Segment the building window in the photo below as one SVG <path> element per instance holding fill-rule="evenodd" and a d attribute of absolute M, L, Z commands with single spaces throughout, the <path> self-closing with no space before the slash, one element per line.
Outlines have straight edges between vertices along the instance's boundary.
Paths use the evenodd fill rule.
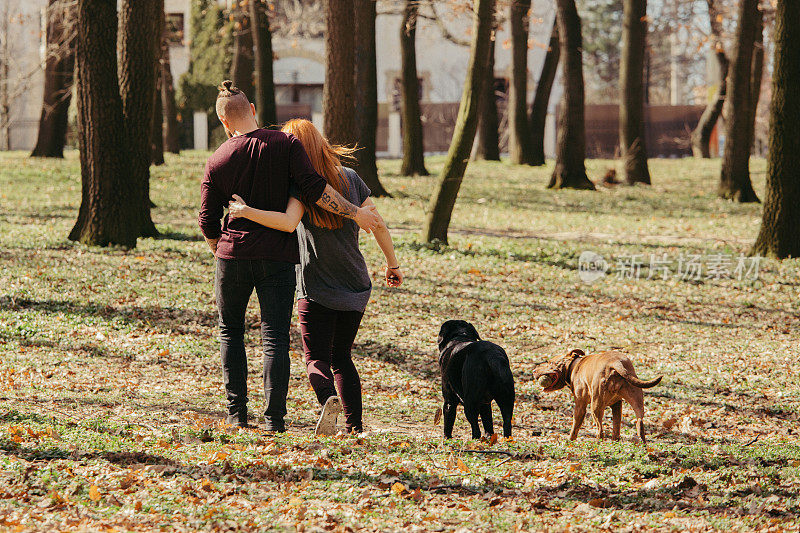
<path fill-rule="evenodd" d="M 165 32 L 167 41 L 171 44 L 175 45 L 179 45 L 183 44 L 184 38 L 185 22 L 183 13 L 167 13 L 165 17 L 166 21 Z"/>

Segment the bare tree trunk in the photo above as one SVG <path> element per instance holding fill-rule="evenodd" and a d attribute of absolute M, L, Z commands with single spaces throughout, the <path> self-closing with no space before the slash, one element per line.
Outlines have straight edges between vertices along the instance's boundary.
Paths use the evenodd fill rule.
<path fill-rule="evenodd" d="M 509 8 L 509 17 L 511 32 L 512 56 L 512 71 L 508 105 L 508 128 L 509 134 L 508 145 L 511 162 L 515 164 L 531 164 L 533 160 L 533 149 L 527 105 L 527 90 L 528 70 L 527 66 L 529 29 L 528 22 L 528 15 L 531 5 L 530 0 L 513 0 Z"/>
<path fill-rule="evenodd" d="M 162 89 L 161 68 L 159 63 L 156 72 L 156 87 L 153 96 L 153 114 L 151 134 L 151 164 L 158 166 L 165 164 L 164 155 L 164 137 L 162 99 L 161 100 Z"/>
<path fill-rule="evenodd" d="M 401 55 L 401 85 L 402 89 L 401 102 L 401 108 L 403 135 L 403 159 L 401 167 L 401 174 L 425 176 L 429 175 L 424 163 L 424 154 L 423 133 L 419 100 L 420 87 L 417 73 L 415 41 L 418 9 L 418 0 L 406 0 L 403 20 L 400 31 Z"/>
<path fill-rule="evenodd" d="M 557 73 L 560 54 L 560 48 L 557 19 L 554 23 L 548 48 L 537 85 L 530 115 L 531 133 L 533 150 L 531 164 L 536 166 L 545 165 L 544 141 L 546 122 L 552 87 Z"/>
<path fill-rule="evenodd" d="M 736 48 L 732 59 L 728 90 L 730 94 L 726 125 L 726 138 L 718 193 L 720 197 L 744 203 L 749 202 L 759 202 L 758 198 L 752 187 L 749 172 L 749 161 L 752 142 L 752 131 L 749 125 L 751 118 L 752 91 L 751 82 L 753 51 L 758 31 L 761 14 L 759 10 L 759 0 L 741 0 L 736 36 Z"/>
<path fill-rule="evenodd" d="M 132 182 L 136 189 L 136 197 L 140 212 L 139 235 L 146 237 L 158 236 L 158 232 L 152 220 L 150 211 L 152 203 L 149 195 L 150 165 L 152 153 L 151 144 L 156 86 L 155 78 L 162 34 L 160 22 L 164 8 L 163 0 L 122 0 L 120 11 L 119 54 L 120 58 L 119 75 L 119 88 L 122 99 L 127 137 L 127 146 L 131 160 Z"/>
<path fill-rule="evenodd" d="M 771 256 L 779 258 L 800 257 L 800 164 L 800 100 L 795 92 L 800 84 L 800 3 L 793 0 L 778 0 L 775 13 L 773 78 L 772 76 L 772 98 L 770 108 L 770 126 L 766 191 L 761 227 L 751 253 L 755 255 Z"/>
<path fill-rule="evenodd" d="M 429 202 L 424 230 L 424 238 L 427 243 L 438 241 L 446 244 L 448 240 L 448 229 L 453 209 L 467 165 L 477 127 L 479 102 L 481 95 L 481 86 L 485 77 L 486 60 L 490 43 L 494 16 L 495 0 L 475 0 L 471 49 L 469 64 L 451 145 L 436 189 Z"/>
<path fill-rule="evenodd" d="M 74 9 L 63 5 L 62 0 L 50 0 L 47 11 L 47 56 L 44 74 L 44 82 L 43 101 L 36 144 L 31 154 L 32 157 L 48 157 L 61 158 L 66 141 L 68 122 L 68 112 L 71 98 L 74 70 L 74 28 L 69 27 L 74 21 Z"/>
<path fill-rule="evenodd" d="M 487 59 L 486 74 L 480 90 L 484 92 L 480 98 L 478 117 L 478 125 L 476 146 L 472 156 L 474 160 L 481 160 L 500 161 L 499 136 L 499 122 L 494 74 L 495 60 L 495 41 L 491 40 Z"/>
<path fill-rule="evenodd" d="M 277 121 L 273 72 L 273 58 L 272 37 L 269 19 L 264 0 L 250 0 L 249 4 L 252 29 L 252 39 L 254 47 L 255 69 L 255 102 L 259 125 L 264 126 L 276 125 Z"/>
<path fill-rule="evenodd" d="M 582 67 L 582 42 L 581 21 L 576 8 L 575 0 L 557 0 L 556 4 L 564 82 L 564 92 L 559 106 L 558 129 L 555 167 L 548 188 L 560 188 L 595 189 L 594 184 L 588 179 L 585 169 L 585 130 L 584 107 L 584 89 Z"/>
<path fill-rule="evenodd" d="M 230 77 L 236 87 L 243 91 L 248 98 L 252 100 L 255 96 L 254 79 L 254 64 L 253 39 L 250 16 L 243 5 L 234 8 L 233 39 L 233 59 L 231 65 Z"/>
<path fill-rule="evenodd" d="M 751 141 L 750 150 L 752 152 L 755 139 L 755 126 L 757 115 L 757 110 L 760 97 L 765 54 L 763 36 L 764 26 L 763 13 L 759 12 L 760 16 L 757 22 L 757 29 L 751 67 L 751 88 L 750 115 L 748 123 L 749 135 Z"/>
<path fill-rule="evenodd" d="M 326 14 L 327 30 L 325 34 L 326 62 L 326 73 L 323 94 L 323 105 L 325 135 L 332 144 L 352 145 L 356 142 L 355 127 L 355 98 L 354 75 L 355 70 L 353 22 L 354 18 L 354 0 L 327 0 Z"/>
<path fill-rule="evenodd" d="M 179 123 L 177 117 L 177 109 L 175 97 L 174 83 L 171 71 L 170 50 L 169 42 L 163 40 L 162 59 L 160 64 L 161 76 L 161 102 L 164 118 L 164 150 L 174 154 L 180 154 L 179 127 Z"/>
<path fill-rule="evenodd" d="M 697 158 L 710 158 L 711 156 L 709 143 L 715 126 L 722 113 L 726 97 L 727 87 L 728 60 L 723 50 L 717 50 L 716 55 L 720 72 L 720 77 L 717 90 L 713 100 L 708 104 L 700 118 L 696 127 L 693 131 L 691 137 L 693 156 Z"/>
<path fill-rule="evenodd" d="M 0 40 L 1 49 L 0 47 L 0 150 L 6 151 L 10 150 L 10 97 L 9 93 L 10 73 L 10 46 L 8 37 Z M 9 6 L 8 2 L 4 2 L 0 5 L 4 9 L 0 13 L 0 36 L 9 36 L 9 31 L 10 19 Z"/>
<path fill-rule="evenodd" d="M 620 105 L 619 109 L 620 149 L 624 167 L 625 181 L 629 184 L 641 183 L 650 184 L 651 180 L 648 166 L 645 136 L 644 89 L 643 85 L 644 69 L 644 56 L 647 29 L 646 20 L 647 0 L 624 0 L 623 5 L 622 55 L 620 69 Z"/>
<path fill-rule="evenodd" d="M 125 149 L 127 145 L 126 128 L 119 126 L 125 122 L 117 75 L 117 0 L 78 0 L 77 7 L 76 50 L 76 73 L 78 120 L 82 185 L 82 200 L 77 220 L 68 239 L 92 245 L 106 246 L 112 244 L 134 248 L 139 234 L 141 205 L 130 200 L 137 191 L 132 181 L 132 171 L 129 151 Z M 152 92 L 145 95 L 150 99 Z"/>
<path fill-rule="evenodd" d="M 373 196 L 390 196 L 379 180 L 376 159 L 376 138 L 378 118 L 377 76 L 375 23 L 376 15 L 376 0 L 355 0 L 355 63 L 354 82 L 356 97 L 355 116 L 357 140 L 360 149 L 356 154 L 358 161 L 358 173 L 371 190 Z"/>
<path fill-rule="evenodd" d="M 715 54 L 718 65 L 718 87 L 713 100 L 708 104 L 691 135 L 691 140 L 693 156 L 697 158 L 710 158 L 710 141 L 713 130 L 722 113 L 727 91 L 727 79 L 729 63 L 722 44 L 721 35 L 722 31 L 720 22 L 718 18 L 719 13 L 716 7 L 715 0 L 707 0 L 711 31 L 712 36 L 714 40 Z"/>

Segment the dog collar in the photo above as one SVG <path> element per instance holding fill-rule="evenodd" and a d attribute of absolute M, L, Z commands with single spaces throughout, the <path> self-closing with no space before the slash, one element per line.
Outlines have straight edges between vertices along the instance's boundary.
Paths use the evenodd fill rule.
<path fill-rule="evenodd" d="M 566 384 L 571 385 L 571 371 L 572 367 L 576 360 L 580 358 L 581 356 L 576 354 L 567 366 L 564 378 Z"/>

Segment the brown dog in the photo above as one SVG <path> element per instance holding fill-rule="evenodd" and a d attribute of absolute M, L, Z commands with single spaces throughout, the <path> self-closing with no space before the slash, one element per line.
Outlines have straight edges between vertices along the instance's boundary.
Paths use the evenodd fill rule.
<path fill-rule="evenodd" d="M 575 400 L 574 419 L 570 439 L 575 440 L 584 419 L 587 407 L 591 405 L 591 412 L 598 429 L 598 440 L 604 436 L 602 422 L 605 409 L 610 406 L 612 411 L 612 439 L 619 440 L 623 399 L 633 408 L 636 418 L 636 429 L 643 445 L 645 443 L 643 394 L 642 389 L 653 387 L 661 381 L 661 377 L 648 381 L 643 381 L 638 378 L 631 362 L 625 354 L 615 351 L 603 352 L 586 356 L 582 350 L 576 349 L 565 355 L 556 357 L 538 366 L 534 371 L 533 376 L 543 388 L 544 392 L 552 392 L 568 386 Z"/>

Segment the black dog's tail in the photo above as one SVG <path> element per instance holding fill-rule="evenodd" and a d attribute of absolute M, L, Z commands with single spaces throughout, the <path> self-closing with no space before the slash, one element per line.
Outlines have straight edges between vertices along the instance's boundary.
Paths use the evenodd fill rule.
<path fill-rule="evenodd" d="M 488 357 L 487 361 L 490 371 L 497 382 L 507 387 L 510 387 L 513 391 L 514 381 L 513 375 L 508 364 L 496 357 Z"/>
<path fill-rule="evenodd" d="M 515 394 L 514 379 L 507 359 L 499 357 L 489 357 L 487 360 L 489 370 L 493 377 L 491 388 L 491 392 L 501 412 L 503 423 L 503 436 L 509 438 L 512 434 L 512 423 L 515 398 Z"/>

